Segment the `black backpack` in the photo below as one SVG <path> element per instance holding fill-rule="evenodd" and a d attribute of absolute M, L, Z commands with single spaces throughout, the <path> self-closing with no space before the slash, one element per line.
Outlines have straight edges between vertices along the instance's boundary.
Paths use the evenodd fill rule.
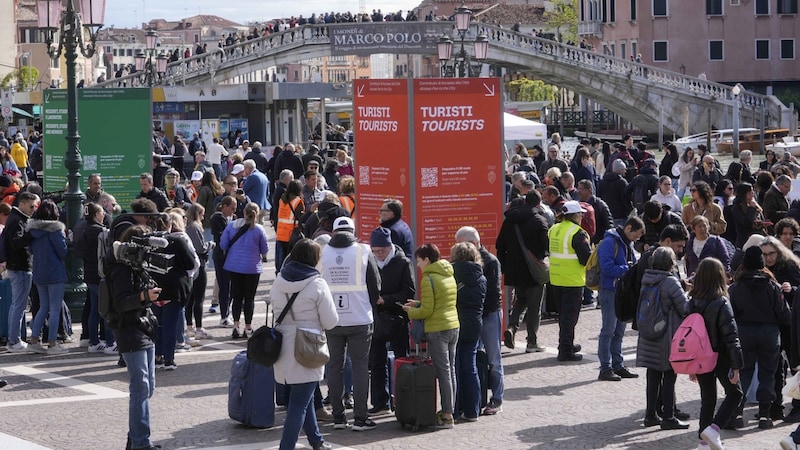
<path fill-rule="evenodd" d="M 624 322 L 633 322 L 633 329 L 637 329 L 636 318 L 639 300 L 639 295 L 641 288 L 641 280 L 637 277 L 638 269 L 638 262 L 628 269 L 617 281 L 615 287 L 615 313 L 619 321 Z"/>

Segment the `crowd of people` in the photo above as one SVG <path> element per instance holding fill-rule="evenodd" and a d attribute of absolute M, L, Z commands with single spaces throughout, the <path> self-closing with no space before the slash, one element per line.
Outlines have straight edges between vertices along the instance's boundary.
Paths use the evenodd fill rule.
<path fill-rule="evenodd" d="M 700 385 L 699 448 L 723 449 L 720 430 L 742 428 L 748 422 L 743 413 L 747 392 L 757 372 L 758 429 L 772 428 L 775 421 L 800 423 L 800 404 L 794 399 L 791 411 L 785 414 L 781 391 L 790 368 L 793 373 L 800 362 L 800 347 L 795 336 L 800 323 L 793 309 L 800 280 L 800 202 L 791 200 L 792 181 L 796 176 L 796 160 L 787 152 L 779 160 L 771 149 L 758 167 L 750 167 L 754 156 L 747 150 L 722 173 L 719 163 L 703 145 L 679 151 L 673 143 L 665 142 L 660 163 L 644 142 L 635 146 L 628 135 L 619 144 L 583 139 L 571 158 L 561 152 L 559 135 L 554 135 L 545 153 L 542 148 L 517 144 L 507 166 L 507 212 L 496 244 L 507 290 L 514 292 L 514 301 L 504 343 L 514 349 L 520 315 L 527 310 L 527 352 L 543 351 L 537 333 L 543 308 L 559 316 L 558 362 L 581 361 L 581 345 L 574 342 L 574 330 L 581 308 L 596 303 L 602 317 L 597 352 L 600 362 L 598 381 L 617 381 L 640 376 L 623 365 L 622 340 L 627 324 L 618 307 L 619 289 L 641 290 L 640 302 L 654 290 L 666 318 L 659 336 L 639 332 L 636 365 L 646 368 L 647 383 L 644 427 L 659 426 L 665 430 L 689 428 L 688 415 L 676 408 L 675 391 L 676 374 L 670 363 L 670 346 L 674 332 L 691 312 L 701 313 L 718 359 L 714 369 L 689 377 Z M 549 281 L 539 282 L 529 260 L 549 256 Z M 586 282 L 595 264 L 599 271 L 596 301 Z M 781 442 L 782 448 L 793 449 L 800 440 L 800 428 Z M 717 381 L 724 388 L 725 398 L 717 409 Z"/>
<path fill-rule="evenodd" d="M 129 447 L 150 449 L 148 401 L 154 390 L 155 369 L 177 370 L 174 355 L 209 338 L 207 314 L 218 314 L 219 326 L 229 328 L 231 340 L 252 337 L 256 290 L 272 247 L 277 277 L 270 294 L 274 314 L 279 315 L 296 293 L 288 318 L 278 326 L 290 343 L 299 328 L 327 330 L 330 359 L 326 367 L 306 368 L 285 351 L 275 366 L 279 403 L 288 407 L 280 448 L 294 448 L 302 428 L 313 448 L 328 448 L 316 424 L 333 421 L 334 429 L 371 430 L 377 426 L 370 417 L 388 412 L 392 407 L 391 360 L 408 356 L 424 338 L 438 380 L 441 405 L 435 425 L 444 429 L 503 411 L 502 343 L 514 350 L 521 322 L 526 323 L 526 352 L 543 352 L 547 344 L 537 337 L 542 313 L 558 315 L 557 361 L 567 363 L 583 359 L 574 333 L 583 306 L 597 305 L 602 319 L 598 336 L 599 380 L 612 382 L 640 376 L 623 362 L 622 341 L 627 325 L 615 312 L 616 286 L 628 272 L 636 273 L 636 290 L 657 291 L 668 318 L 663 336 L 639 335 L 637 366 L 647 369 L 643 425 L 669 430 L 689 428 L 688 415 L 677 408 L 676 375 L 669 363 L 670 336 L 690 312 L 702 313 L 719 359 L 713 371 L 695 376 L 701 391 L 700 448 L 722 448 L 720 430 L 744 427 L 745 393 L 757 375 L 758 427 L 770 429 L 775 421 L 800 422 L 800 403 L 785 414 L 780 392 L 789 368 L 800 365 L 800 347 L 794 336 L 798 324 L 792 308 L 800 280 L 800 202 L 789 201 L 796 164 L 790 154 L 779 160 L 771 153 L 756 169 L 747 151 L 724 172 L 703 146 L 681 151 L 665 142 L 660 162 L 644 143 L 583 140 L 570 158 L 560 149 L 560 137 L 555 133 L 546 151 L 517 144 L 507 165 L 507 211 L 496 242 L 496 257 L 483 246 L 478 231 L 469 225 L 457 230 L 448 260 L 434 244 L 414 243 L 399 200 L 387 199 L 376 212 L 381 222 L 364 244 L 355 237 L 356 184 L 348 142 L 323 145 L 322 135 L 311 135 L 308 150 L 292 142 L 273 147 L 271 154 L 236 131 L 207 145 L 196 134 L 188 143 L 155 133 L 152 171 L 139 176 L 141 191 L 124 213 L 111 195 L 103 191 L 101 174 L 88 177 L 83 219 L 68 235 L 58 206 L 36 184 L 10 169 L 0 176 L 0 185 L 7 185 L 0 208 L 6 271 L 12 290 L 8 347 L 11 352 L 66 353 L 72 327 L 63 302 L 67 242 L 71 239 L 83 260 L 88 291 L 83 313 L 81 343 L 91 353 L 118 354 L 131 379 Z M 169 255 L 170 264 L 161 271 L 145 271 L 117 249 L 154 238 L 164 239 L 153 252 Z M 587 286 L 585 266 L 596 257 L 599 274 L 596 296 Z M 507 329 L 502 329 L 501 278 L 512 301 Z M 489 366 L 487 395 L 482 393 L 477 356 L 484 351 Z M 204 306 L 208 269 L 215 271 L 215 291 L 208 311 Z M 28 342 L 25 312 L 30 296 L 36 302 Z M 724 386 L 725 398 L 715 413 L 717 380 Z M 327 379 L 328 396 L 324 399 L 318 382 Z M 423 273 L 416 285 L 412 258 Z M 268 242 L 267 226 L 274 227 L 275 242 Z M 547 256 L 550 267 L 543 273 L 540 266 Z"/>

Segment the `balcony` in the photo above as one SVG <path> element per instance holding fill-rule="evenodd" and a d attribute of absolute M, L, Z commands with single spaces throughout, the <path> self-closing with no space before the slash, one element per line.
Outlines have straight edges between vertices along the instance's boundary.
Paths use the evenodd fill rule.
<path fill-rule="evenodd" d="M 578 27 L 579 25 L 578 32 L 579 36 L 585 36 L 589 35 L 599 37 L 601 37 L 602 33 L 601 29 L 602 27 L 602 23 L 597 21 L 592 22 L 579 22 Z"/>

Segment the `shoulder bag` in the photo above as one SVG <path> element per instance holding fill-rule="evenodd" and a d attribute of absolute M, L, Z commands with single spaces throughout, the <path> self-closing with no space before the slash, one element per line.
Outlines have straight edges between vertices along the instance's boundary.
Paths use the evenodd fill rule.
<path fill-rule="evenodd" d="M 514 225 L 517 238 L 519 242 L 521 250 L 523 254 L 530 273 L 534 281 L 538 284 L 545 284 L 549 282 L 549 262 L 546 257 L 543 261 L 538 258 L 526 247 L 518 224 Z"/>
<path fill-rule="evenodd" d="M 228 247 L 228 250 L 223 252 L 226 258 L 230 250 L 233 246 L 235 242 L 241 238 L 247 231 L 249 229 L 247 225 L 245 224 L 240 228 L 231 240 Z"/>
<path fill-rule="evenodd" d="M 269 367 L 273 365 L 278 359 L 280 355 L 283 340 L 283 336 L 281 332 L 277 331 L 275 327 L 281 323 L 291 308 L 299 292 L 296 292 L 290 297 L 289 301 L 277 320 L 273 319 L 273 326 L 264 325 L 256 330 L 248 341 L 247 346 L 247 358 L 251 361 Z"/>

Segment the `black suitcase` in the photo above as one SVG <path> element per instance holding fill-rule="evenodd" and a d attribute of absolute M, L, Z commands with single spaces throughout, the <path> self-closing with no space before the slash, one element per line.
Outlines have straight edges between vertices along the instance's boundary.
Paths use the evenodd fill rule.
<path fill-rule="evenodd" d="M 411 426 L 412 431 L 416 431 L 421 427 L 430 427 L 435 428 L 436 422 L 436 380 L 435 371 L 430 358 L 411 357 L 407 358 L 398 358 L 394 361 L 397 367 L 395 378 L 395 416 L 403 429 L 406 425 Z"/>

